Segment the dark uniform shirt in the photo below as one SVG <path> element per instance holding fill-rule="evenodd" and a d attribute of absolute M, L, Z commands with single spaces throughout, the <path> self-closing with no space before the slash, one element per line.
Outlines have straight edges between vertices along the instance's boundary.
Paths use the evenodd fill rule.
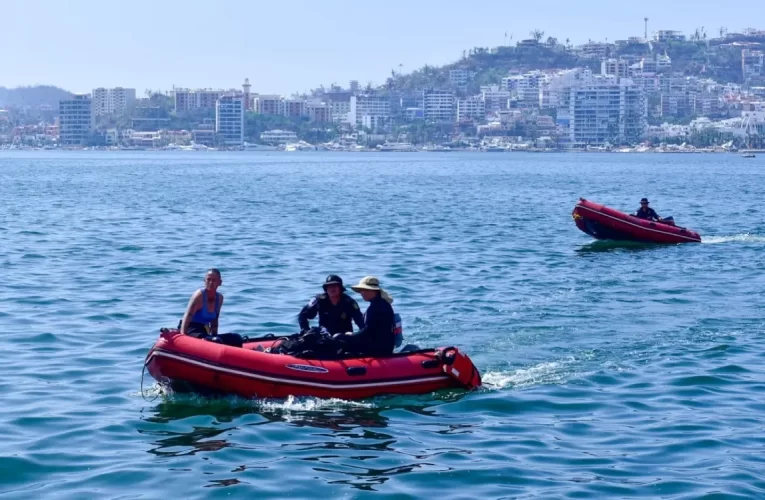
<path fill-rule="evenodd" d="M 635 216 L 642 219 L 653 220 L 658 220 L 659 218 L 658 214 L 653 209 L 649 207 L 645 207 L 645 210 L 642 206 L 637 212 Z"/>
<path fill-rule="evenodd" d="M 376 356 L 382 356 L 391 354 L 395 346 L 394 330 L 395 326 L 394 312 L 391 305 L 379 295 L 371 301 L 364 315 L 365 326 L 353 335 L 350 340 L 351 344 L 356 351 L 365 355 Z"/>
<path fill-rule="evenodd" d="M 356 323 L 360 330 L 365 324 L 364 319 L 357 302 L 346 294 L 342 294 L 337 305 L 333 305 L 327 294 L 320 294 L 315 297 L 300 311 L 298 319 L 301 331 L 306 331 L 309 327 L 309 320 L 319 316 L 319 326 L 324 328 L 332 334 L 351 332 L 353 329 L 352 321 Z"/>

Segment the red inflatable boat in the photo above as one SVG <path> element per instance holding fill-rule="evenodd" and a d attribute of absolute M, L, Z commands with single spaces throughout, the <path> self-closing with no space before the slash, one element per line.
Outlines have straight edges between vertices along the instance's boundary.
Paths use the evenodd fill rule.
<path fill-rule="evenodd" d="M 250 398 L 285 398 L 289 396 L 309 396 L 325 398 L 360 399 L 385 394 L 421 394 L 447 388 L 473 389 L 481 385 L 480 374 L 468 356 L 453 347 L 398 354 L 382 358 L 366 358 L 324 361 L 303 359 L 281 354 L 262 352 L 276 341 L 276 337 L 248 340 L 242 348 L 223 345 L 184 335 L 174 329 L 162 329 L 160 337 L 147 356 L 146 367 L 154 379 L 161 383 L 169 383 L 174 390 L 208 390 Z"/>
<path fill-rule="evenodd" d="M 575 206 L 572 215 L 577 227 L 582 231 L 598 239 L 660 243 L 675 243 L 700 242 L 701 238 L 698 233 L 672 224 L 649 221 L 580 198 L 580 202 Z"/>

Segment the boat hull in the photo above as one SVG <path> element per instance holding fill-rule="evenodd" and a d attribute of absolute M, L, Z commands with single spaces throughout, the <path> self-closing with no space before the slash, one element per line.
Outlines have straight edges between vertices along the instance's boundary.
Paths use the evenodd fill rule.
<path fill-rule="evenodd" d="M 636 217 L 581 198 L 573 211 L 572 216 L 577 227 L 582 231 L 597 239 L 605 240 L 628 241 L 651 243 L 683 243 L 700 242 L 701 238 L 699 234 L 686 228 L 640 219 Z"/>
<path fill-rule="evenodd" d="M 227 346 L 183 335 L 176 330 L 164 330 L 147 356 L 146 367 L 154 379 L 176 390 L 181 389 L 237 395 L 246 398 L 279 398 L 307 396 L 325 398 L 362 399 L 384 394 L 422 394 L 450 388 L 472 389 L 481 385 L 480 375 L 467 356 L 455 350 L 462 365 L 462 382 L 452 372 L 458 363 L 449 366 L 445 361 L 452 353 L 445 350 L 431 350 L 380 358 L 364 358 L 326 361 L 300 359 L 292 356 L 262 352 L 273 343 L 275 339 L 260 339 L 246 343 L 242 348 Z M 470 372 L 463 369 L 467 359 L 473 372 L 471 382 L 465 383 Z"/>

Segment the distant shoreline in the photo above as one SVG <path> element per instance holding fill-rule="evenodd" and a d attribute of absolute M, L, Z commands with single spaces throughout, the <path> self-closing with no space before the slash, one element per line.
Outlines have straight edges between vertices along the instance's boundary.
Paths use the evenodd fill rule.
<path fill-rule="evenodd" d="M 204 150 L 185 150 L 154 148 L 33 148 L 6 148 L 0 147 L 0 152 L 20 152 L 39 151 L 62 152 L 134 152 L 217 153 L 221 152 L 232 153 L 278 154 L 331 153 L 364 154 L 362 153 L 403 154 L 440 153 L 444 154 L 461 153 L 479 153 L 495 155 L 500 154 L 530 153 L 539 154 L 543 153 L 550 154 L 571 154 L 594 153 L 601 154 L 605 153 L 618 154 L 723 154 L 736 155 L 765 154 L 765 149 L 749 149 L 734 151 L 700 149 L 692 150 L 658 150 L 652 149 L 641 151 L 610 150 L 606 151 L 602 150 L 556 149 L 511 149 L 503 151 L 489 151 L 473 149 L 462 149 L 442 150 L 382 151 L 374 149 L 356 150 L 330 150 L 318 149 L 314 150 L 292 151 L 275 150 L 270 151 L 239 149 L 218 149 L 212 148 Z"/>

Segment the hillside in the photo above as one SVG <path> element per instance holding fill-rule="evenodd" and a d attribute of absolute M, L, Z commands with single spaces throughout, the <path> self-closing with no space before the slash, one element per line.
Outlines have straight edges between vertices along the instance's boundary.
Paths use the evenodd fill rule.
<path fill-rule="evenodd" d="M 60 100 L 70 98 L 72 94 L 58 87 L 45 85 L 40 86 L 20 87 L 12 89 L 8 89 L 4 87 L 0 87 L 0 107 L 37 107 L 43 105 L 47 105 L 57 109 Z"/>
<path fill-rule="evenodd" d="M 429 88 L 450 88 L 449 71 L 455 69 L 464 69 L 475 73 L 475 78 L 467 85 L 467 94 L 477 93 L 481 85 L 496 84 L 512 70 L 523 72 L 535 70 L 566 69 L 577 67 L 587 67 L 599 72 L 600 60 L 580 57 L 569 45 L 559 44 L 555 38 L 548 38 L 547 42 L 497 47 L 493 49 L 476 48 L 463 52 L 462 58 L 455 62 L 441 67 L 426 66 L 409 74 L 393 73 L 387 82 L 387 88 L 392 90 L 411 91 Z M 722 83 L 732 82 L 741 83 L 741 47 L 731 46 L 729 40 L 716 39 L 708 41 L 702 40 L 681 42 L 624 44 L 619 46 L 612 44 L 608 45 L 607 57 L 633 56 L 640 57 L 666 53 L 672 60 L 672 70 L 687 75 L 714 79 Z M 765 40 L 747 38 L 747 42 L 753 44 L 753 48 L 765 48 Z"/>

